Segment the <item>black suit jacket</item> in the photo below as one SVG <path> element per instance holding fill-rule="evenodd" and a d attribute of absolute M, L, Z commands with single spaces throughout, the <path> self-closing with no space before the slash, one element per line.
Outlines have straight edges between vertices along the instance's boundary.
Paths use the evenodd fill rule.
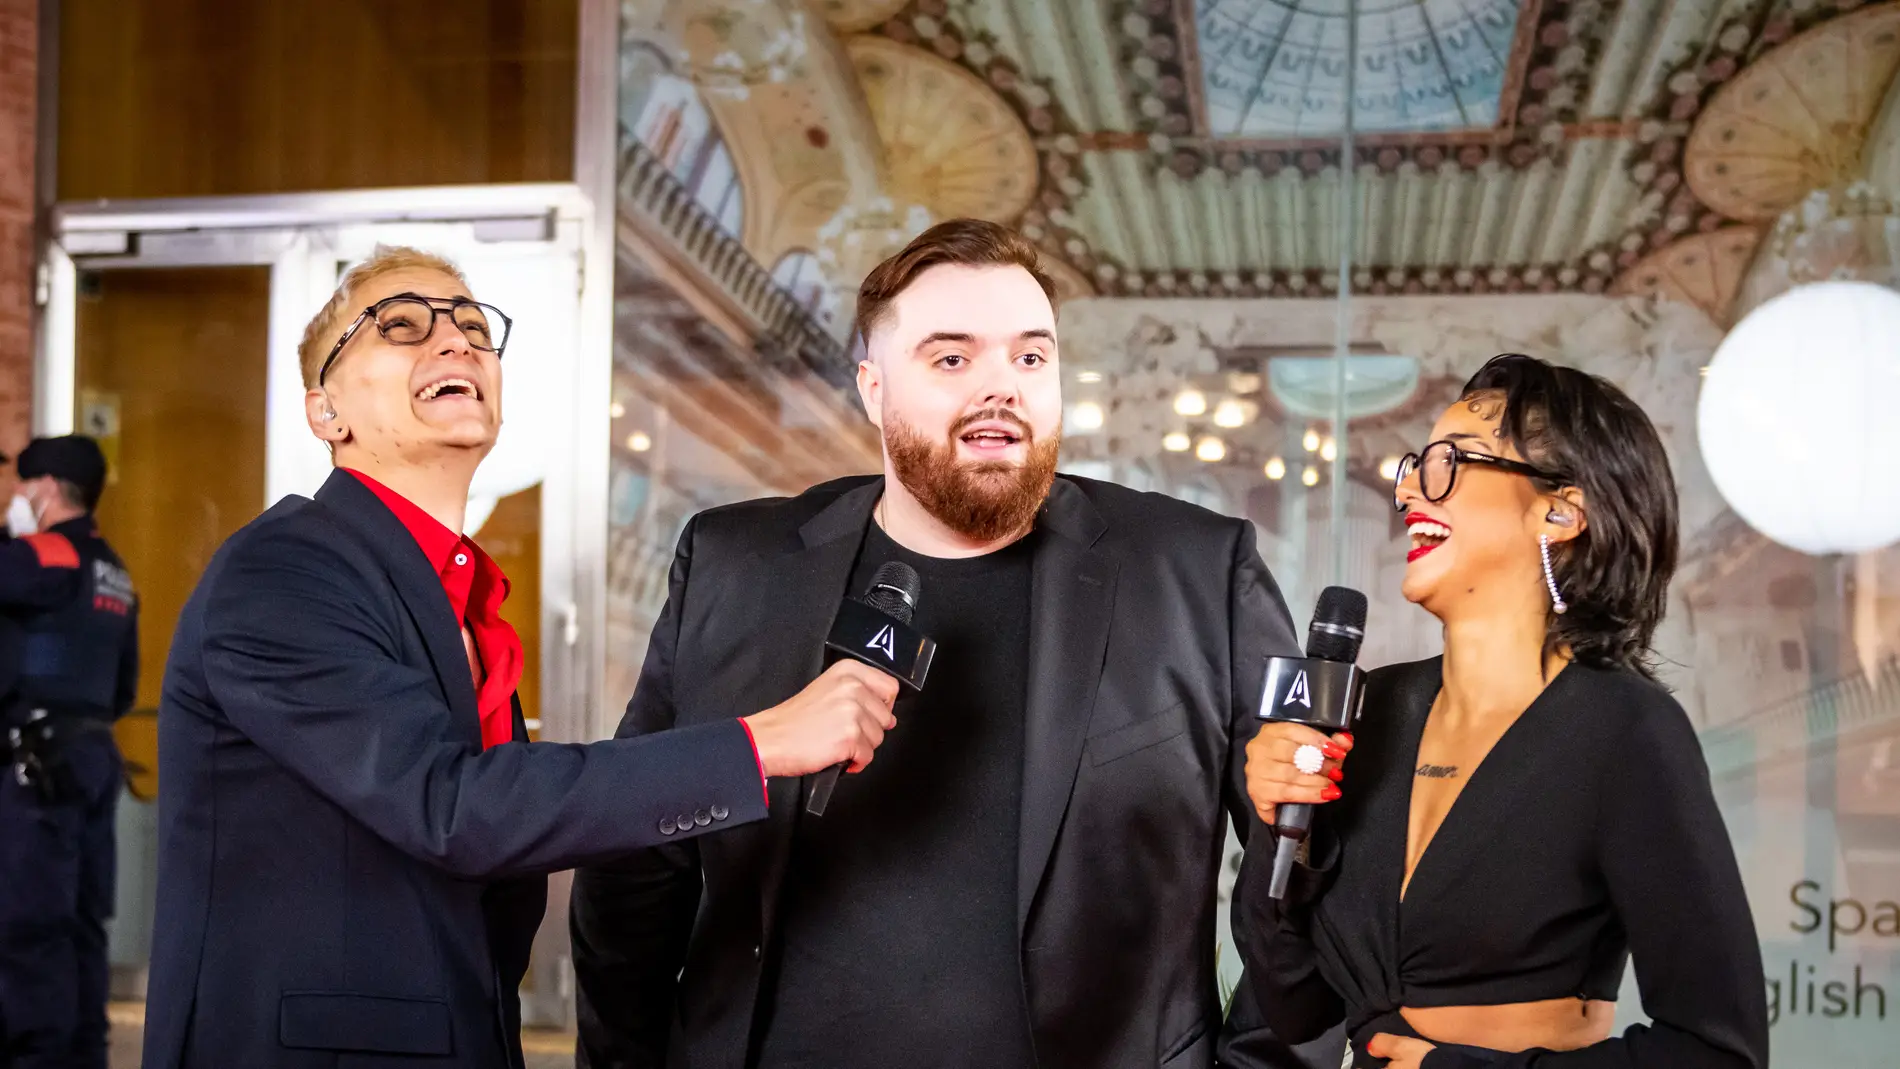
<path fill-rule="evenodd" d="M 754 751 L 736 720 L 711 716 L 680 732 L 584 746 L 520 741 L 482 750 L 475 692 L 457 622 L 434 569 L 398 519 L 357 478 L 338 471 L 312 500 L 289 497 L 232 537 L 216 555 L 181 615 L 165 676 L 159 719 L 159 869 L 143 1063 L 146 1067 L 520 1066 L 517 990 L 546 900 L 544 873 L 762 818 L 765 804 Z M 515 736 L 526 740 L 517 704 Z"/>
<path fill-rule="evenodd" d="M 1041 513 L 1032 569 L 1031 638 L 1017 882 L 1023 970 L 1035 1043 L 1044 1068 L 1210 1067 L 1217 1052 L 1232 1065 L 1301 1065 L 1250 1020 L 1250 999 L 1240 998 L 1224 1035 L 1215 975 L 1217 890 L 1226 816 L 1250 818 L 1242 774 L 1267 656 L 1299 653 L 1285 604 L 1254 547 L 1251 525 L 1167 497 L 1066 476 L 1057 478 Z M 774 779 L 770 820 L 723 836 L 664 846 L 577 874 L 572 909 L 583 1065 L 741 1069 L 747 1060 L 802 781 Z M 732 708 L 765 708 L 795 693 L 821 670 L 823 640 L 849 580 L 882 480 L 862 477 L 824 484 L 800 496 L 718 508 L 695 517 L 681 537 L 667 600 L 619 735 L 639 737 L 719 718 Z M 902 1032 L 903 1006 L 891 1006 L 890 1027 Z"/>

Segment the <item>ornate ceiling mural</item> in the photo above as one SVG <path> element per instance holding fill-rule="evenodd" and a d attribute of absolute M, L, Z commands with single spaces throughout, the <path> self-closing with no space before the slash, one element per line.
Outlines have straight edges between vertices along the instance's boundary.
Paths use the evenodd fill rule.
<path fill-rule="evenodd" d="M 1647 256 L 1620 277 L 1611 291 L 1617 295 L 1655 296 L 1691 304 L 1703 310 L 1714 322 L 1724 322 L 1728 309 L 1752 262 L 1761 237 L 1757 229 L 1733 227 L 1681 239 Z"/>
<path fill-rule="evenodd" d="M 931 51 L 870 35 L 850 38 L 845 45 L 869 106 L 884 152 L 888 192 L 896 198 L 928 206 L 936 217 L 970 216 L 1011 222 L 1020 216 L 1034 193 L 1038 160 L 1030 136 L 1012 109 L 977 76 Z"/>
<path fill-rule="evenodd" d="M 1816 189 L 1827 189 L 1858 171 L 1861 146 L 1900 64 L 1900 7 L 1886 4 L 1821 25 L 1767 54 L 1720 87 L 1701 116 L 1686 146 L 1685 180 L 1700 202 L 1732 219 L 1753 222 L 1770 221 Z"/>
<path fill-rule="evenodd" d="M 1346 65 L 1349 48 L 1346 12 L 1356 0 L 1193 0 L 1192 41 L 1185 53 L 1199 70 L 1197 106 L 1207 133 L 1215 139 L 1267 139 L 1336 137 L 1344 130 Z M 1357 3 L 1361 68 L 1356 77 L 1353 114 L 1355 130 L 1380 133 L 1483 129 L 1496 125 L 1523 0 L 1370 0 Z"/>
<path fill-rule="evenodd" d="M 1335 293 L 1347 0 L 809 0 L 677 0 L 681 6 L 777 4 L 811 11 L 800 72 L 782 87 L 714 108 L 737 155 L 751 142 L 772 158 L 774 197 L 813 186 L 793 173 L 800 151 L 822 157 L 827 203 L 902 219 L 971 214 L 1013 222 L 1055 259 L 1067 292 L 1149 297 L 1324 297 Z M 1772 221 L 1814 187 L 1843 180 L 1900 64 L 1900 0 L 1734 0 L 1724 3 L 1662 3 L 1649 0 L 1356 0 L 1359 52 L 1354 104 L 1357 227 L 1352 253 L 1354 291 L 1373 295 L 1525 293 L 1657 294 L 1691 301 L 1720 321 Z M 837 78 L 855 82 L 863 123 L 800 116 L 805 144 L 788 153 L 785 121 L 735 114 Z M 825 223 L 813 204 L 754 254 L 816 246 Z M 877 144 L 849 147 L 869 126 Z"/>

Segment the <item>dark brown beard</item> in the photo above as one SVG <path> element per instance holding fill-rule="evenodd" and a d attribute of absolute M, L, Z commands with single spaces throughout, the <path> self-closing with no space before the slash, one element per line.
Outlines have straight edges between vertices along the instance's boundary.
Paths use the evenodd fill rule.
<path fill-rule="evenodd" d="M 991 542 L 1026 530 L 1048 493 L 1059 459 L 1060 434 L 1041 442 L 1013 412 L 992 409 L 959 419 L 942 441 L 933 443 L 896 415 L 887 413 L 884 423 L 884 438 L 897 478 L 930 515 L 961 536 L 977 542 Z M 1028 448 L 1027 459 L 1019 466 L 999 461 L 961 462 L 956 453 L 957 442 L 968 426 L 987 420 L 1011 422 Z"/>

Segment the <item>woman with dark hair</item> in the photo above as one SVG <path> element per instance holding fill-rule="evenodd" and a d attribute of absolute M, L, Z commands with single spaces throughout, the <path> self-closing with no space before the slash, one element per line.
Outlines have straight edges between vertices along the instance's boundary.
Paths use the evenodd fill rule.
<path fill-rule="evenodd" d="M 1356 736 L 1330 738 L 1300 725 L 1268 724 L 1248 747 L 1248 792 L 1268 825 L 1279 804 L 1324 802 L 1287 898 L 1276 903 L 1262 892 L 1234 905 L 1248 979 L 1260 1009 L 1281 1040 L 1304 1043 L 1345 1022 L 1350 1066 L 1435 1069 L 1488 1065 L 1550 1069 L 1756 1069 L 1767 1064 L 1767 1005 L 1759 949 L 1739 870 L 1687 715 L 1654 679 L 1650 649 L 1677 557 L 1676 490 L 1657 431 L 1631 399 L 1602 379 L 1513 353 L 1490 360 L 1437 422 L 1428 446 L 1402 463 L 1394 491 L 1412 538 L 1402 593 L 1443 622 L 1444 655 L 1372 671 Z M 1648 1023 L 1611 1038 L 1615 1000 L 1632 956 Z M 1244 865 L 1271 865 L 1272 851 L 1251 850 Z"/>

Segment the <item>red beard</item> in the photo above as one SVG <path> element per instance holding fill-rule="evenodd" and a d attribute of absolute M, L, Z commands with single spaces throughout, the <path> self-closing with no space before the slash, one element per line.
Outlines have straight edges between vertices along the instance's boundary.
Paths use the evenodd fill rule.
<path fill-rule="evenodd" d="M 1039 442 L 1026 424 L 1008 410 L 992 409 L 960 418 L 942 441 L 932 442 L 895 414 L 885 415 L 884 439 L 898 480 L 930 515 L 961 536 L 977 542 L 991 542 L 1025 531 L 1048 494 L 1059 460 L 1060 435 Z M 1027 459 L 1020 465 L 997 461 L 963 462 L 957 455 L 957 442 L 968 427 L 985 420 L 1011 423 L 1028 449 Z"/>

